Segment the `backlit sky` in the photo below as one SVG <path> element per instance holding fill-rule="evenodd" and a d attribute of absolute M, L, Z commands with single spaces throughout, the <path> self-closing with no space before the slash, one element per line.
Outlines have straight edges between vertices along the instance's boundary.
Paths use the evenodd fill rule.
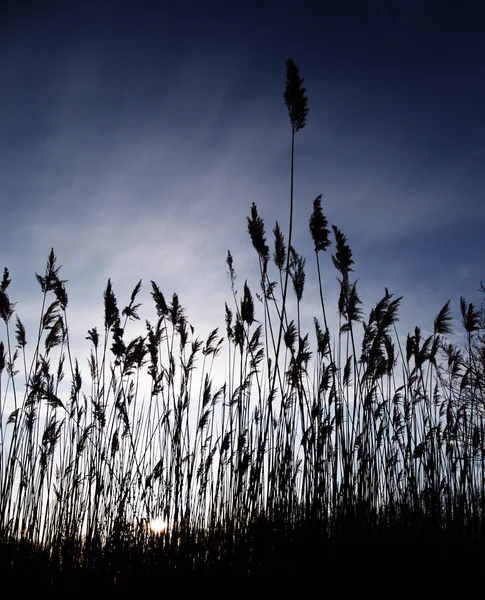
<path fill-rule="evenodd" d="M 168 299 L 177 292 L 190 320 L 201 335 L 218 326 L 224 333 L 224 302 L 232 302 L 225 261 L 228 248 L 232 251 L 240 289 L 248 276 L 257 291 L 257 258 L 247 234 L 246 218 L 252 202 L 256 202 L 270 241 L 276 219 L 287 233 L 289 193 L 290 123 L 283 99 L 286 59 L 293 58 L 304 78 L 310 109 L 306 127 L 296 135 L 294 246 L 307 260 L 306 296 L 309 315 L 318 304 L 308 222 L 314 197 L 323 194 L 323 212 L 346 233 L 355 258 L 355 273 L 366 311 L 383 295 L 384 286 L 403 299 L 402 322 L 407 332 L 416 324 L 431 330 L 433 317 L 449 298 L 457 317 L 460 296 L 480 304 L 479 283 L 485 276 L 485 201 L 485 22 L 477 4 L 426 1 L 322 2 L 251 2 L 48 2 L 11 2 L 0 9 L 0 202 L 1 206 L 0 267 L 8 266 L 12 280 L 10 295 L 27 327 L 39 313 L 41 297 L 33 272 L 42 273 L 51 246 L 58 256 L 70 299 L 70 323 L 81 347 L 88 328 L 102 325 L 102 294 L 109 276 L 122 309 L 137 281 L 143 279 L 141 318 L 155 321 L 148 282 L 155 280 Z M 333 302 L 336 275 L 327 256 L 325 261 L 326 295 Z"/>

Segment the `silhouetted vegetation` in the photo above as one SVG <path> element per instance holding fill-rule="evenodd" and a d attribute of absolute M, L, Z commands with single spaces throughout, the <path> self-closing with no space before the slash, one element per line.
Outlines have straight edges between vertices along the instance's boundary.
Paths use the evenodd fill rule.
<path fill-rule="evenodd" d="M 260 289 L 254 295 L 246 281 L 239 291 L 233 257 L 228 251 L 227 264 L 233 299 L 225 308 L 225 337 L 215 328 L 204 342 L 198 338 L 176 293 L 167 300 L 157 284 L 151 281 L 152 313 L 139 336 L 130 337 L 130 330 L 140 323 L 139 282 L 121 311 L 110 280 L 104 290 L 104 326 L 86 331 L 90 347 L 87 370 L 72 356 L 68 320 L 68 296 L 53 249 L 49 255 L 44 274 L 36 275 L 42 294 L 38 331 L 32 344 L 9 295 L 10 274 L 5 268 L 0 288 L 0 315 L 5 325 L 0 349 L 0 562 L 5 581 L 27 573 L 40 585 L 128 587 L 169 577 L 243 575 L 311 575 L 324 566 L 331 573 L 350 571 L 353 560 L 366 569 L 438 559 L 441 567 L 478 564 L 484 551 L 485 381 L 484 313 L 462 298 L 460 308 L 464 344 L 450 343 L 452 312 L 450 301 L 439 310 L 428 336 L 418 327 L 403 340 L 396 329 L 401 299 L 386 290 L 366 317 L 353 274 L 353 255 L 346 236 L 322 214 L 322 197 L 315 198 L 308 224 L 315 254 L 320 310 L 311 333 L 303 329 L 302 303 L 306 279 L 305 260 L 292 245 L 295 135 L 305 124 L 309 108 L 297 66 L 288 60 L 285 99 L 290 118 L 292 148 L 288 242 L 277 222 L 269 248 L 264 222 L 253 203 L 246 225 L 259 262 Z M 335 311 L 325 303 L 336 269 L 339 300 Z M 226 380 L 218 386 L 217 369 L 226 370 Z M 328 315 L 339 314 L 333 326 Z"/>

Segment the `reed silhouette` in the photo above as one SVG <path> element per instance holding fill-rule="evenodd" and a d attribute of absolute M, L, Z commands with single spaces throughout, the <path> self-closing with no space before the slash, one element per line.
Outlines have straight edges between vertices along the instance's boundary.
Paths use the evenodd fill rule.
<path fill-rule="evenodd" d="M 121 312 L 110 279 L 104 291 L 104 328 L 87 331 L 89 375 L 85 378 L 71 351 L 68 318 L 68 296 L 54 250 L 49 254 L 44 274 L 36 276 L 42 294 L 39 326 L 33 346 L 9 296 L 10 276 L 6 268 L 0 287 L 0 315 L 5 325 L 0 344 L 0 559 L 4 581 L 15 581 L 27 571 L 39 586 L 99 585 L 113 590 L 184 576 L 312 576 L 325 566 L 329 573 L 348 572 L 351 559 L 366 569 L 436 559 L 441 567 L 478 564 L 483 558 L 485 492 L 484 477 L 484 314 L 462 298 L 460 308 L 465 343 L 459 347 L 450 343 L 452 309 L 449 301 L 439 310 L 430 336 L 424 337 L 419 327 L 402 340 L 396 326 L 401 299 L 386 290 L 366 317 L 352 273 L 353 255 L 345 234 L 322 213 L 322 195 L 314 199 L 308 227 L 313 244 L 321 314 L 315 315 L 313 332 L 303 331 L 302 304 L 306 279 L 305 260 L 292 245 L 295 134 L 306 125 L 308 103 L 297 66 L 288 59 L 284 99 L 290 117 L 291 147 L 289 226 L 287 242 L 276 221 L 272 252 L 267 244 L 265 224 L 253 203 L 246 226 L 259 263 L 260 287 L 255 299 L 246 280 L 239 296 L 234 261 L 229 251 L 226 259 L 233 301 L 225 306 L 225 339 L 216 327 L 204 342 L 198 338 L 176 293 L 168 302 L 157 284 L 151 281 L 152 315 L 140 334 L 130 338 L 131 328 L 140 323 L 139 281 Z M 324 302 L 337 273 L 337 321 L 332 325 L 328 316 L 336 311 Z M 215 374 L 218 362 L 223 361 L 229 378 L 218 387 Z M 139 390 L 148 385 L 147 399 Z"/>

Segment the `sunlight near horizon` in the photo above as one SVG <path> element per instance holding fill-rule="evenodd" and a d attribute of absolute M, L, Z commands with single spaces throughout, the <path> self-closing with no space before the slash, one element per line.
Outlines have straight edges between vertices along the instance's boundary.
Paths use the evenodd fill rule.
<path fill-rule="evenodd" d="M 160 517 L 151 520 L 148 525 L 151 532 L 157 534 L 161 534 L 165 532 L 167 528 L 168 524 L 166 520 Z"/>

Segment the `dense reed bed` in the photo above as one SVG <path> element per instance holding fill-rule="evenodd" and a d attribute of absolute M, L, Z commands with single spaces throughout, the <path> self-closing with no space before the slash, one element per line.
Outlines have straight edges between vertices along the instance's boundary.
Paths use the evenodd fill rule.
<path fill-rule="evenodd" d="M 5 269 L 0 288 L 0 315 L 4 323 L 0 348 L 0 561 L 5 576 L 14 578 L 28 570 L 41 585 L 90 583 L 125 586 L 164 576 L 309 574 L 320 568 L 344 568 L 352 555 L 367 566 L 435 556 L 445 565 L 482 560 L 484 544 L 484 465 L 485 351 L 482 310 L 460 299 L 462 345 L 450 343 L 452 308 L 448 301 L 438 312 L 428 337 L 418 327 L 402 340 L 396 327 L 401 300 L 386 289 L 366 316 L 352 272 L 353 256 L 345 235 L 338 227 L 329 225 L 318 196 L 309 212 L 309 231 L 314 249 L 320 308 L 311 331 L 303 330 L 302 300 L 305 291 L 306 261 L 292 245 L 294 136 L 305 125 L 308 107 L 298 68 L 288 60 L 285 99 L 291 122 L 290 210 L 287 240 L 277 222 L 273 229 L 272 249 L 256 205 L 252 204 L 246 226 L 259 264 L 260 289 L 254 294 L 246 283 L 238 289 L 232 253 L 226 259 L 233 300 L 225 306 L 225 331 L 213 330 L 206 340 L 199 340 L 176 293 L 167 301 L 157 283 L 151 282 L 153 305 L 143 326 L 138 283 L 122 311 L 109 280 L 104 291 L 104 326 L 86 331 L 90 357 L 80 365 L 70 349 L 67 291 L 53 250 L 49 255 L 44 274 L 36 275 L 41 291 L 39 326 L 32 343 L 9 296 L 10 273 Z M 328 306 L 324 300 L 337 275 L 338 306 Z"/>

